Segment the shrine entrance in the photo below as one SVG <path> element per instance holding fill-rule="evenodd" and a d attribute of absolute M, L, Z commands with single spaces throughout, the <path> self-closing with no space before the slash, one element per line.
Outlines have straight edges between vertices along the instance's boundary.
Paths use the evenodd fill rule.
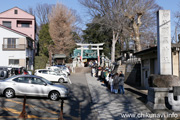
<path fill-rule="evenodd" d="M 99 46 L 103 46 L 104 43 L 94 44 L 86 44 L 76 43 L 78 47 L 79 45 L 80 47 L 74 50 L 74 54 L 73 54 L 72 58 L 78 58 L 79 56 L 80 62 L 87 62 L 91 60 L 97 60 L 98 67 L 100 64 L 100 50 L 103 50 L 103 48 Z"/>

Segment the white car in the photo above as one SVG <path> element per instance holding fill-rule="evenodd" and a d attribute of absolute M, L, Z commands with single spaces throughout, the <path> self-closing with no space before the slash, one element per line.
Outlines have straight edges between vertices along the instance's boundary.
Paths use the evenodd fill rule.
<path fill-rule="evenodd" d="M 70 75 L 70 71 L 69 68 L 64 65 L 55 65 L 55 67 L 57 67 L 64 71 L 65 71 L 69 74 L 67 75 Z"/>
<path fill-rule="evenodd" d="M 57 73 L 64 74 L 67 76 L 68 76 L 68 74 L 65 70 L 59 69 L 61 68 L 54 66 L 50 66 L 52 67 L 47 67 L 47 69 L 53 71 Z"/>
<path fill-rule="evenodd" d="M 69 79 L 66 75 L 63 75 L 59 73 L 54 72 L 50 70 L 44 69 L 38 69 L 36 70 L 35 71 L 35 75 L 38 76 L 42 77 L 50 81 L 63 83 L 64 82 L 68 82 L 68 78 Z"/>

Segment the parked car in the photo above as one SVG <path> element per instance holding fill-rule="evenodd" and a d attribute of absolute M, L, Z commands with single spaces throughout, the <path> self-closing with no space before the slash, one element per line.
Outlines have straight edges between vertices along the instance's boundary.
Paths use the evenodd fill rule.
<path fill-rule="evenodd" d="M 47 69 L 53 71 L 57 73 L 64 74 L 67 76 L 68 76 L 68 75 L 67 71 L 59 68 L 60 67 L 54 66 L 50 66 L 52 67 L 47 67 Z"/>
<path fill-rule="evenodd" d="M 8 68 L 9 67 L 1 66 L 0 67 L 0 79 L 4 79 L 9 77 L 10 72 Z"/>
<path fill-rule="evenodd" d="M 42 69 L 38 69 L 36 70 L 35 71 L 35 75 L 40 76 L 50 81 L 62 83 L 64 82 L 68 82 L 68 80 L 69 78 L 65 75 L 55 72 L 51 71 L 52 70 Z"/>
<path fill-rule="evenodd" d="M 62 70 L 66 71 L 68 74 L 69 75 L 70 75 L 70 71 L 69 68 L 64 65 L 53 65 L 61 69 Z"/>
<path fill-rule="evenodd" d="M 14 75 L 23 75 L 24 74 L 25 75 L 29 74 L 27 70 L 25 70 L 27 69 L 21 66 L 0 66 L 0 79 L 4 79 L 10 77 Z"/>
<path fill-rule="evenodd" d="M 11 71 L 11 76 L 14 75 L 28 75 L 29 74 L 25 67 L 19 66 L 12 66 L 14 67 L 9 67 Z"/>
<path fill-rule="evenodd" d="M 16 75 L 18 76 L 13 76 L 4 80 L 0 81 L 0 94 L 5 95 L 6 98 L 11 98 L 15 96 L 24 96 L 24 95 L 28 96 L 47 97 L 51 99 L 52 100 L 57 100 L 60 98 L 66 98 L 68 95 L 68 90 L 65 86 L 61 85 L 56 85 L 49 81 L 41 77 L 36 76 L 32 75 Z"/>

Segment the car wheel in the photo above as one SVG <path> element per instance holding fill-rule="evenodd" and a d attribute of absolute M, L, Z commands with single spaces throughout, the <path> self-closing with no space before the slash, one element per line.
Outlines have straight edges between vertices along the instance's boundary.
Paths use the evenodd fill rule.
<path fill-rule="evenodd" d="M 60 95 L 59 94 L 57 91 L 53 91 L 49 94 L 51 95 L 49 96 L 51 100 L 56 101 L 58 100 Z"/>
<path fill-rule="evenodd" d="M 62 79 L 61 77 L 59 80 L 59 83 L 63 83 L 64 81 L 63 77 Z"/>
<path fill-rule="evenodd" d="M 13 98 L 15 95 L 15 93 L 13 89 L 6 89 L 4 93 L 5 97 L 8 98 Z"/>

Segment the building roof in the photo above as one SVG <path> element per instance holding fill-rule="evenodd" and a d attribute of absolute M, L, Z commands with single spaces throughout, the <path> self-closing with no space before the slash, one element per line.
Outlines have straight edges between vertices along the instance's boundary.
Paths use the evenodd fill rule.
<path fill-rule="evenodd" d="M 0 13 L 1 14 L 6 12 L 12 9 L 16 8 L 30 15 L 35 18 L 35 16 L 23 10 L 16 6 L 12 8 L 11 8 Z"/>
<path fill-rule="evenodd" d="M 29 36 L 23 33 L 13 29 L 7 27 L 0 24 L 0 27 L 10 31 L 16 33 L 25 37 L 26 37 L 30 38 Z M 33 38 L 31 38 L 31 39 L 32 39 Z"/>
<path fill-rule="evenodd" d="M 150 48 L 137 52 L 135 52 L 134 55 L 139 56 L 143 56 L 141 55 L 148 54 L 153 52 L 157 52 L 157 46 L 155 46 Z M 178 42 L 177 44 L 173 43 L 172 42 L 171 47 L 172 51 L 173 49 L 180 48 L 180 44 Z"/>
<path fill-rule="evenodd" d="M 54 54 L 53 58 L 55 59 L 60 58 L 66 58 L 66 55 L 64 54 Z"/>
<path fill-rule="evenodd" d="M 139 56 L 149 53 L 153 52 L 154 50 L 156 53 L 157 49 L 157 46 L 153 47 L 137 52 L 135 52 L 134 55 Z"/>
<path fill-rule="evenodd" d="M 173 47 L 180 47 L 180 43 L 175 43 L 177 44 L 173 43 L 170 45 Z"/>

